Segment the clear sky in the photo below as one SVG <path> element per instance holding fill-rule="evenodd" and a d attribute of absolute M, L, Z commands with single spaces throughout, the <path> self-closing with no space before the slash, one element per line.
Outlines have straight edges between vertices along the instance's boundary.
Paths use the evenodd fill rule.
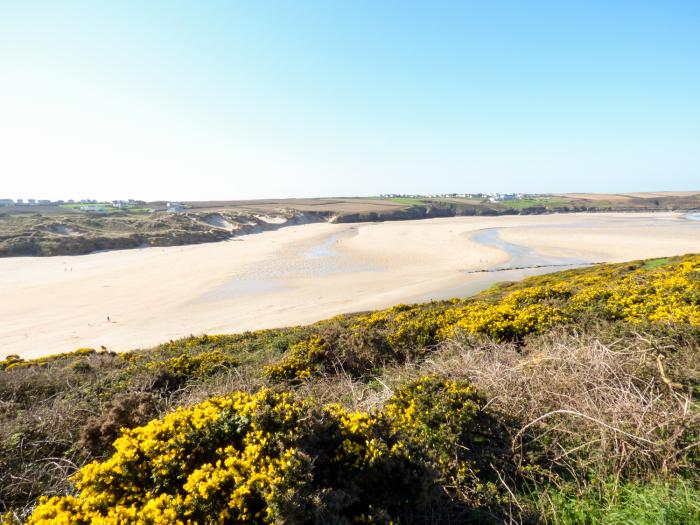
<path fill-rule="evenodd" d="M 348 0 L 344 1 L 108 1 L 0 0 L 0 198 L 65 198 L 224 199 L 305 196 L 375 195 L 379 193 L 621 191 L 700 189 L 700 4 L 699 0 L 473 1 Z"/>

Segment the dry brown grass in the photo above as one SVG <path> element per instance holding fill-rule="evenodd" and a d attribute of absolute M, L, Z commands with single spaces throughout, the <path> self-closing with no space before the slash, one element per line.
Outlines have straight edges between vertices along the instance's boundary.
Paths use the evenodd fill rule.
<path fill-rule="evenodd" d="M 422 368 L 457 378 L 468 378 L 490 398 L 490 407 L 510 423 L 513 433 L 513 449 L 523 463 L 534 462 L 575 479 L 593 475 L 599 477 L 644 476 L 649 473 L 670 474 L 693 466 L 688 463 L 689 455 L 699 446 L 698 437 L 694 434 L 700 426 L 700 413 L 693 405 L 692 392 L 671 381 L 657 358 L 664 351 L 673 352 L 675 348 L 662 348 L 641 334 L 607 343 L 592 334 L 582 335 L 553 332 L 529 342 L 530 352 L 516 346 L 459 339 L 446 344 L 440 353 Z"/>

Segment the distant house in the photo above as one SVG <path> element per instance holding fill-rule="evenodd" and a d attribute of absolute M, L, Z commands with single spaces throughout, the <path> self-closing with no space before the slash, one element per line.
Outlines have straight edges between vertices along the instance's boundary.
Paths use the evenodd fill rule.
<path fill-rule="evenodd" d="M 51 205 L 51 201 L 46 199 L 40 199 L 38 202 L 39 205 Z"/>
<path fill-rule="evenodd" d="M 495 202 L 515 200 L 521 198 L 519 194 L 513 193 L 502 194 L 500 193 L 492 193 L 488 195 L 488 200 L 495 203 Z"/>
<path fill-rule="evenodd" d="M 0 199 L 0 206 L 9 206 L 14 204 L 14 203 L 13 199 Z"/>
<path fill-rule="evenodd" d="M 82 205 L 84 206 L 80 206 L 80 210 L 88 212 L 106 212 L 106 208 L 104 206 L 98 205 Z"/>
<path fill-rule="evenodd" d="M 167 210 L 168 212 L 175 213 L 183 211 L 185 209 L 185 205 L 183 203 L 179 202 L 167 202 L 166 204 Z"/>

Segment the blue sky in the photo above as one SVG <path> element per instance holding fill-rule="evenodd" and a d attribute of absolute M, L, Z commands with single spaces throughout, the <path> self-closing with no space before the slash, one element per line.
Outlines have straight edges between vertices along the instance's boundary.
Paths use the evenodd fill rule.
<path fill-rule="evenodd" d="M 565 191 L 607 192 L 700 189 L 700 3 L 696 1 L 459 1 L 282 1 L 276 2 L 0 1 L 0 198 L 121 198 L 218 199 L 486 191 L 558 192 Z"/>

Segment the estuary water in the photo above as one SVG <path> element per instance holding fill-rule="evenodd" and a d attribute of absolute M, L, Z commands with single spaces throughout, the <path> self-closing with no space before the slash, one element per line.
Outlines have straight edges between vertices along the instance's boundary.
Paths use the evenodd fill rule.
<path fill-rule="evenodd" d="M 501 228 L 486 228 L 477 231 L 470 236 L 471 240 L 485 247 L 495 248 L 508 255 L 507 261 L 488 267 L 464 269 L 460 272 L 463 276 L 463 282 L 448 289 L 434 291 L 418 298 L 422 301 L 437 300 L 444 300 L 456 297 L 464 297 L 474 295 L 500 282 L 517 281 L 532 276 L 545 274 L 563 270 L 588 266 L 595 264 L 593 257 L 587 258 L 556 256 L 540 253 L 527 246 L 513 243 L 503 240 L 500 235 Z"/>

